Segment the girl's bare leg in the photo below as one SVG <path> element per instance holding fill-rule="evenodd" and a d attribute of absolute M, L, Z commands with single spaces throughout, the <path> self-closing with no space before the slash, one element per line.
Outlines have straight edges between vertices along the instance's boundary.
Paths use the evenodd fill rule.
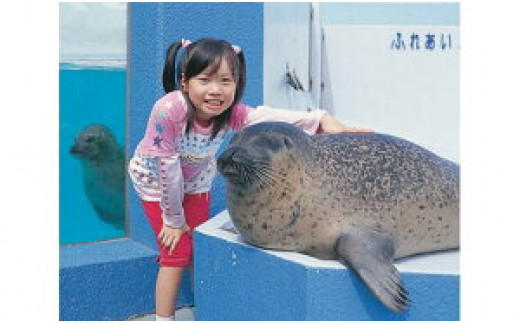
<path fill-rule="evenodd" d="M 163 317 L 170 317 L 174 316 L 177 298 L 181 283 L 184 267 L 170 267 L 160 266 L 159 269 L 156 282 L 156 315 Z"/>

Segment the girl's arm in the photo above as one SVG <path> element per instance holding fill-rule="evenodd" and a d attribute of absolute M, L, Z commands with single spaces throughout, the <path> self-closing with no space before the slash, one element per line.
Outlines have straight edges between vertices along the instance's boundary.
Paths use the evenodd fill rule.
<path fill-rule="evenodd" d="M 286 110 L 287 109 L 278 109 L 265 106 L 260 106 L 256 108 L 246 107 L 248 106 L 236 107 L 235 115 L 239 121 L 237 124 L 236 130 L 238 130 L 262 122 L 284 122 L 292 124 L 300 128 L 308 134 L 315 134 L 318 130 L 322 116 L 326 113 L 322 110 L 315 110 L 310 112 Z"/>
<path fill-rule="evenodd" d="M 184 232 L 189 232 L 190 230 L 186 223 L 183 207 L 183 198 L 184 196 L 182 171 L 180 165 L 180 159 L 178 155 L 173 157 L 162 157 L 158 158 L 159 181 L 161 192 L 161 198 L 160 205 L 163 211 L 162 215 L 163 221 L 163 226 L 157 237 L 165 247 L 169 248 L 170 253 L 173 251 Z"/>
<path fill-rule="evenodd" d="M 182 234 L 189 230 L 186 225 L 184 213 L 182 205 L 183 199 L 183 178 L 178 154 L 169 157 L 135 156 L 130 160 L 128 167 L 128 172 L 136 190 L 140 197 L 145 200 L 158 200 L 162 211 L 161 214 L 163 225 L 158 236 L 160 242 L 171 250 L 175 247 Z"/>
<path fill-rule="evenodd" d="M 325 113 L 322 117 L 320 121 L 319 127 L 316 133 L 372 133 L 373 130 L 363 128 L 351 127 L 347 127 L 327 113 Z"/>
<path fill-rule="evenodd" d="M 179 139 L 182 135 L 183 123 L 181 122 L 186 114 L 186 108 L 183 103 L 182 96 L 178 90 L 167 94 L 157 101 L 151 111 L 144 137 L 139 144 L 136 150 L 136 154 L 152 157 L 155 161 L 154 172 L 157 173 L 159 186 L 158 190 L 160 194 L 160 205 L 163 211 L 163 221 L 165 225 L 176 228 L 180 228 L 184 226 L 185 222 L 182 204 L 184 194 L 183 189 L 184 185 L 178 150 L 178 143 Z"/>
<path fill-rule="evenodd" d="M 161 191 L 161 196 L 160 205 L 163 211 L 163 221 L 165 225 L 174 228 L 182 228 L 185 224 L 185 219 L 184 212 L 182 205 L 184 193 L 183 188 L 183 179 L 179 155 L 169 157 L 159 157 L 157 158 L 159 178 L 159 188 Z"/>
<path fill-rule="evenodd" d="M 310 112 L 300 111 L 296 111 L 281 109 L 277 109 L 265 106 L 260 106 L 256 108 L 252 108 L 242 105 L 236 107 L 233 117 L 235 126 L 234 128 L 238 130 L 251 125 L 262 122 L 273 121 L 285 122 L 290 123 L 300 128 L 308 134 L 325 133 L 336 133 L 347 132 L 364 133 L 373 131 L 367 129 L 348 127 L 345 126 L 323 110 L 315 110 Z"/>

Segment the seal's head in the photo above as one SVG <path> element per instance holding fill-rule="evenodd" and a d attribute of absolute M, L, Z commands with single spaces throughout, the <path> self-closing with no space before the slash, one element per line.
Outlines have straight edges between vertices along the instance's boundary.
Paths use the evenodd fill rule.
<path fill-rule="evenodd" d="M 265 122 L 248 127 L 233 137 L 228 148 L 218 159 L 217 164 L 219 172 L 224 176 L 228 184 L 245 189 L 253 189 L 262 187 L 266 184 L 273 185 L 276 181 L 280 180 L 283 173 L 287 176 L 288 169 L 281 170 L 291 164 L 295 165 L 307 146 L 308 136 L 301 130 L 289 124 L 280 122 Z"/>
<path fill-rule="evenodd" d="M 79 133 L 77 135 L 73 146 L 71 147 L 70 152 L 73 156 L 81 160 L 88 161 L 100 159 L 108 156 L 113 148 L 117 146 L 115 138 L 110 129 L 103 125 L 95 124 L 87 127 Z"/>
<path fill-rule="evenodd" d="M 230 143 L 229 147 L 219 158 L 217 162 L 218 169 L 226 181 L 226 195 L 229 214 L 235 226 L 245 241 L 253 245 L 269 248 L 295 251 L 301 250 L 302 246 L 299 240 L 292 238 L 299 234 L 300 223 L 298 215 L 302 204 L 302 197 L 307 187 L 305 162 L 309 161 L 311 152 L 310 137 L 296 127 L 286 123 L 276 123 L 260 123 L 246 128 L 236 135 Z"/>

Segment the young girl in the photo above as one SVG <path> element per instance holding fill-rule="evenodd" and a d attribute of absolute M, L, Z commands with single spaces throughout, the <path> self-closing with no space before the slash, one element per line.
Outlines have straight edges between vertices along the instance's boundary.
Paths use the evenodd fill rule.
<path fill-rule="evenodd" d="M 280 110 L 262 106 L 255 109 L 240 103 L 246 80 L 246 66 L 242 49 L 223 40 L 203 39 L 193 43 L 183 40 L 172 44 L 168 50 L 163 73 L 163 86 L 166 94 L 156 102 L 152 110 L 144 136 L 130 161 L 128 170 L 135 188 L 141 199 L 145 213 L 157 237 L 159 270 L 156 282 L 156 320 L 173 320 L 175 305 L 184 267 L 192 264 L 192 241 L 191 232 L 199 225 L 208 219 L 211 185 L 216 173 L 215 155 L 226 133 L 231 130 L 237 131 L 252 124 L 264 121 L 282 121 L 292 123 L 310 134 L 321 132 L 364 132 L 363 129 L 347 128 L 323 111 L 303 112 Z M 176 57 L 180 49 L 184 50 L 176 71 Z"/>

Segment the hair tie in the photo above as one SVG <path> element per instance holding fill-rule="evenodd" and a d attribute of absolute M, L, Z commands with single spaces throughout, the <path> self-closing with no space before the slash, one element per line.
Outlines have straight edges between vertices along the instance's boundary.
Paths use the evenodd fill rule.
<path fill-rule="evenodd" d="M 190 40 L 182 38 L 181 41 L 181 45 L 183 48 L 187 48 L 188 46 L 192 44 L 192 42 Z"/>
<path fill-rule="evenodd" d="M 241 47 L 240 47 L 236 45 L 232 45 L 232 47 L 234 51 L 236 54 L 240 54 L 242 50 Z"/>

